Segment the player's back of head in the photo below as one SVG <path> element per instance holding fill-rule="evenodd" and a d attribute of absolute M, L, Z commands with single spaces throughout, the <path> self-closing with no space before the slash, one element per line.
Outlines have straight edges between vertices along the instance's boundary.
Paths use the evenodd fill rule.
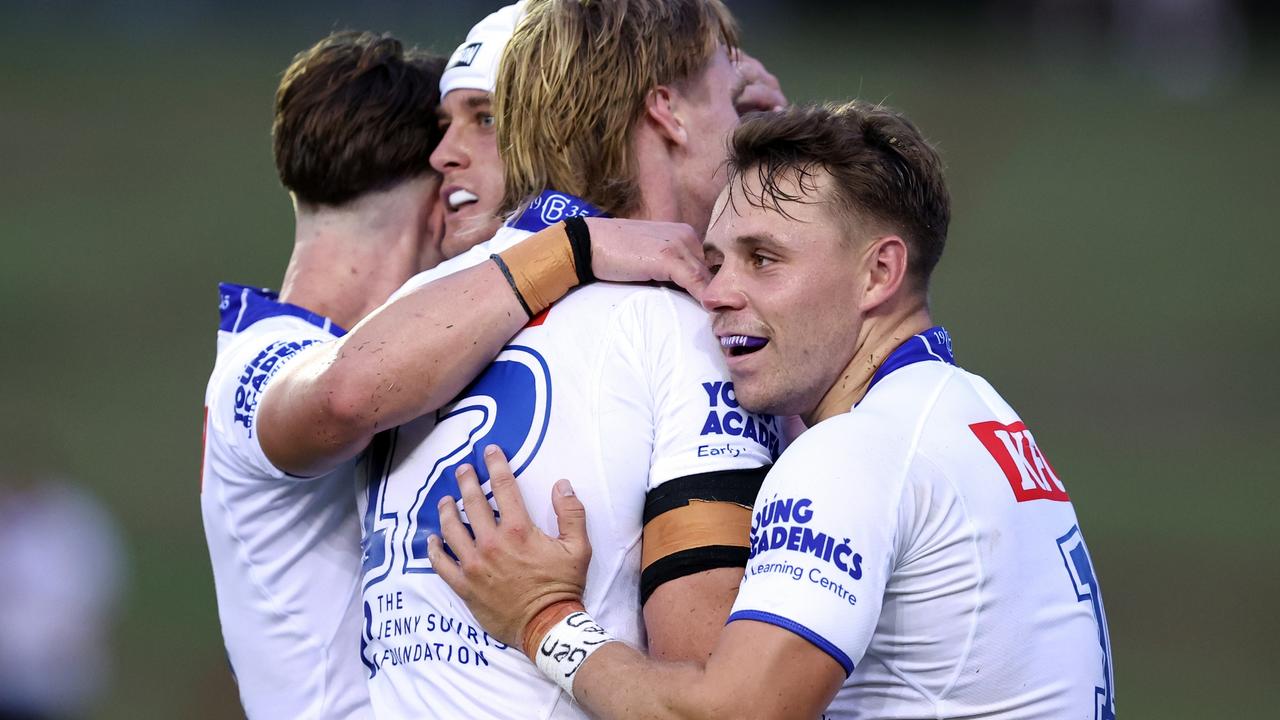
<path fill-rule="evenodd" d="M 630 130 L 643 113 L 647 95 L 655 86 L 690 80 L 703 70 L 719 46 L 737 47 L 737 29 L 730 13 L 720 0 L 618 0 L 610 2 L 586 2 L 582 0 L 529 0 L 525 15 L 508 44 L 498 72 L 495 113 L 505 169 L 504 211 L 511 211 L 529 197 L 550 187 L 587 199 L 608 213 L 624 216 L 639 206 L 640 196 L 635 159 L 630 147 Z"/>
<path fill-rule="evenodd" d="M 281 182 L 302 204 L 340 206 L 368 192 L 382 190 L 430 171 L 429 157 L 440 137 L 434 110 L 439 103 L 439 83 L 445 59 L 404 47 L 400 40 L 385 34 L 343 31 L 335 32 L 296 56 L 286 71 L 276 92 L 273 136 L 275 162 Z"/>
<path fill-rule="evenodd" d="M 731 181 L 737 190 L 747 191 L 744 176 L 758 177 L 761 193 L 745 193 L 748 201 L 776 208 L 778 202 L 799 199 L 788 194 L 783 178 L 799 179 L 801 191 L 808 193 L 816 186 L 813 173 L 825 171 L 833 178 L 831 197 L 826 198 L 839 213 L 852 234 L 860 228 L 900 235 L 909 247 L 909 270 L 917 288 L 925 289 L 944 248 L 950 216 L 949 198 L 940 155 L 905 116 L 889 108 L 855 100 L 841 105 L 794 107 L 783 111 L 748 116 L 734 134 L 729 153 Z"/>

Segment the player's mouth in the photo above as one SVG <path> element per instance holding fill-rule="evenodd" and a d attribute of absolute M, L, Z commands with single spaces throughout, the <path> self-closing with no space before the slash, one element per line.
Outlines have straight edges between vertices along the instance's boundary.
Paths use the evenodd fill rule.
<path fill-rule="evenodd" d="M 729 357 L 736 357 L 755 353 L 767 345 L 769 341 L 767 338 L 747 335 L 723 335 L 719 337 L 721 348 Z"/>
<path fill-rule="evenodd" d="M 469 205 L 476 203 L 480 199 L 475 194 L 464 188 L 456 186 L 451 186 L 443 189 L 441 193 L 445 201 L 447 210 L 451 213 L 456 212 Z"/>

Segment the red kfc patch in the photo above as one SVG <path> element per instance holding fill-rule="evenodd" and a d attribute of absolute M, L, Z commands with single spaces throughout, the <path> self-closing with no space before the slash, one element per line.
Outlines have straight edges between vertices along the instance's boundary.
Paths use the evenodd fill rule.
<path fill-rule="evenodd" d="M 1043 499 L 1063 502 L 1070 501 L 1065 488 L 1036 444 L 1032 435 L 1023 422 L 1019 421 L 1008 425 L 993 421 L 969 425 L 979 440 L 995 460 L 1005 475 L 1018 502 Z"/>

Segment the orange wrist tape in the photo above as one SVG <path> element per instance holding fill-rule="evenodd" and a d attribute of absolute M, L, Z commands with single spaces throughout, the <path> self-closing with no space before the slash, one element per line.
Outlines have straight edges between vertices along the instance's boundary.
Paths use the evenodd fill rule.
<path fill-rule="evenodd" d="M 563 224 L 557 224 L 542 230 L 499 254 L 509 269 L 515 288 L 529 309 L 531 315 L 537 315 L 580 283 L 575 266 L 572 246 Z"/>

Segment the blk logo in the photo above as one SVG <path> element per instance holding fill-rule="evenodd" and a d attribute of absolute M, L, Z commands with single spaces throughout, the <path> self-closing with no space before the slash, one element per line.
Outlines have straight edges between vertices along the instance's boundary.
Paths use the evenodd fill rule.
<path fill-rule="evenodd" d="M 969 425 L 971 430 L 995 460 L 1005 475 L 1018 502 L 1023 502 L 1040 499 L 1065 502 L 1070 500 L 1062 483 L 1035 442 L 1031 433 L 1021 421 L 1007 425 L 993 421 Z"/>

